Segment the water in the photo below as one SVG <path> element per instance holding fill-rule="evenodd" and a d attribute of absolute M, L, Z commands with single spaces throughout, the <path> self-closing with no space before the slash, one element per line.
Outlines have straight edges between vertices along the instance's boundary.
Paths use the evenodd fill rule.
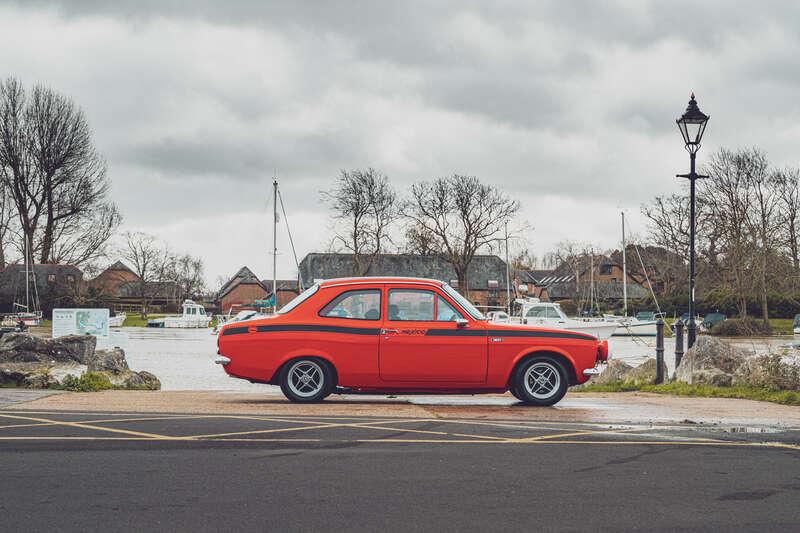
<path fill-rule="evenodd" d="M 161 381 L 163 390 L 217 390 L 262 393 L 279 391 L 274 387 L 260 384 L 252 384 L 243 380 L 228 377 L 222 368 L 213 362 L 216 352 L 216 337 L 207 329 L 171 329 L 126 327 L 119 330 L 115 339 L 120 346 L 124 348 L 129 366 L 135 371 L 146 370 L 156 375 Z M 612 337 L 609 342 L 611 358 L 620 359 L 633 366 L 637 366 L 649 358 L 655 357 L 655 338 L 640 339 L 628 337 Z M 766 338 L 726 339 L 738 346 L 760 354 L 779 348 L 791 341 L 791 337 L 770 337 Z M 670 373 L 674 372 L 674 338 L 666 338 L 664 358 Z"/>
<path fill-rule="evenodd" d="M 137 371 L 146 370 L 157 376 L 161 382 L 163 390 L 222 390 L 263 393 L 266 389 L 264 385 L 256 385 L 243 380 L 229 377 L 220 366 L 213 362 L 216 352 L 216 335 L 212 335 L 209 329 L 171 329 L 127 327 L 119 329 L 123 336 L 119 343 L 126 353 L 126 358 L 131 369 Z"/>

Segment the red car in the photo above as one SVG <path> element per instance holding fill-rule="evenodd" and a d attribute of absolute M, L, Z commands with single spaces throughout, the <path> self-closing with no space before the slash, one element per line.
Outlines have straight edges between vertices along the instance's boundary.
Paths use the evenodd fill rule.
<path fill-rule="evenodd" d="M 223 326 L 218 335 L 218 361 L 229 375 L 255 382 L 279 385 L 288 399 L 294 402 L 318 402 L 332 393 L 501 393 L 509 391 L 522 402 L 535 405 L 553 405 L 561 399 L 569 386 L 585 382 L 608 357 L 608 343 L 583 333 L 518 325 L 490 323 L 469 301 L 446 283 L 428 279 L 377 277 L 326 280 L 306 290 L 272 316 Z"/>

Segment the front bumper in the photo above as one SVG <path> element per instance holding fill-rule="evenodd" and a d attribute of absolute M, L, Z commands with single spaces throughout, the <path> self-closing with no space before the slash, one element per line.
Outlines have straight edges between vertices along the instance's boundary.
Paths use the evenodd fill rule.
<path fill-rule="evenodd" d="M 217 355 L 213 361 L 217 364 L 223 365 L 223 366 L 227 365 L 231 362 L 230 358 L 221 355 Z"/>

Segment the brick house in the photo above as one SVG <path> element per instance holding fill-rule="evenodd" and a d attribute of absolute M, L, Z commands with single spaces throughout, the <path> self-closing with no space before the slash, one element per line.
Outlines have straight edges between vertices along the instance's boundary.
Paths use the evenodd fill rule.
<path fill-rule="evenodd" d="M 443 257 L 435 255 L 399 254 L 380 254 L 375 259 L 366 276 L 388 276 L 417 277 L 441 280 L 447 282 L 463 293 L 463 287 L 458 287 L 455 271 Z M 469 299 L 481 307 L 504 307 L 506 303 L 506 263 L 496 255 L 476 255 L 468 271 L 468 289 Z M 299 266 L 300 276 L 305 287 L 311 286 L 316 280 L 350 277 L 356 269 L 352 254 L 336 253 L 312 253 L 305 256 Z"/>
<path fill-rule="evenodd" d="M 524 271 L 526 283 L 529 288 L 527 295 L 538 297 L 544 301 L 559 301 L 589 298 L 589 288 L 590 282 L 593 278 L 596 299 L 611 301 L 623 300 L 623 272 L 621 264 L 611 258 L 604 256 L 595 256 L 593 262 L 585 259 L 587 264 L 579 266 L 577 278 L 574 267 L 566 262 L 561 264 L 553 270 L 542 270 Z M 627 282 L 628 299 L 637 299 L 646 298 L 649 294 L 648 289 L 628 271 Z M 593 263 L 593 270 L 589 267 Z"/>
<path fill-rule="evenodd" d="M 104 270 L 89 282 L 85 297 L 96 304 L 109 308 L 116 311 L 139 312 L 142 306 L 142 293 L 141 278 L 121 261 L 117 261 Z M 160 282 L 148 282 L 144 288 L 144 292 L 148 295 L 148 312 L 177 312 L 181 305 L 180 297 L 181 291 L 177 283 L 172 281 L 162 281 Z"/>
<path fill-rule="evenodd" d="M 270 297 L 272 293 L 272 280 L 260 280 L 248 267 L 244 266 L 220 288 L 215 298 L 215 304 L 218 311 L 223 314 L 235 314 L 242 310 L 257 310 L 257 301 L 262 301 Z M 277 305 L 279 309 L 298 294 L 297 285 L 297 280 L 277 280 Z"/>
<path fill-rule="evenodd" d="M 64 307 L 73 307 L 81 301 L 83 289 L 83 274 L 80 269 L 72 265 L 48 264 L 35 264 L 30 266 L 32 274 L 28 281 L 31 286 L 30 297 L 38 299 L 40 308 L 45 316 L 49 316 L 53 308 Z M 15 307 L 15 303 L 24 304 L 26 300 L 26 270 L 24 264 L 13 264 L 0 271 L 0 313 L 8 313 L 23 310 Z M 33 289 L 35 278 L 35 292 Z M 33 301 L 30 307 L 34 307 Z"/>

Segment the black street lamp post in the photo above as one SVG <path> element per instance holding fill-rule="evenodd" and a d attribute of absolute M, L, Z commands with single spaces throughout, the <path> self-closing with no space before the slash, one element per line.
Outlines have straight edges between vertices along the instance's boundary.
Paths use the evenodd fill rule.
<path fill-rule="evenodd" d="M 696 340 L 695 299 L 695 233 L 696 229 L 695 200 L 695 180 L 708 177 L 706 176 L 698 175 L 695 170 L 696 153 L 700 148 L 703 135 L 710 117 L 701 112 L 696 102 L 694 93 L 692 93 L 690 101 L 684 114 L 676 121 L 685 143 L 685 147 L 690 155 L 690 172 L 686 174 L 680 174 L 676 176 L 690 179 L 690 243 L 689 304 L 689 319 L 687 329 L 687 347 L 691 348 Z"/>

